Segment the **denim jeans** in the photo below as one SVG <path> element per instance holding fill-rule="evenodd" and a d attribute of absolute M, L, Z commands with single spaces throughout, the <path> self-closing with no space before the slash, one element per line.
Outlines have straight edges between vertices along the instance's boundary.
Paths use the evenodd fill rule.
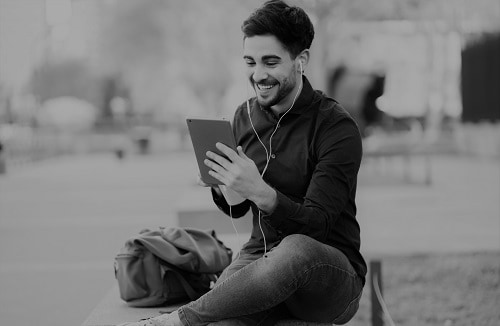
<path fill-rule="evenodd" d="M 183 325 L 272 325 L 280 319 L 294 318 L 307 321 L 343 324 L 350 320 L 358 309 L 363 285 L 362 280 L 356 273 L 346 257 L 341 251 L 304 235 L 295 234 L 285 237 L 280 244 L 264 255 L 241 251 L 239 256 L 223 273 L 212 290 L 198 299 L 179 309 L 179 315 Z"/>

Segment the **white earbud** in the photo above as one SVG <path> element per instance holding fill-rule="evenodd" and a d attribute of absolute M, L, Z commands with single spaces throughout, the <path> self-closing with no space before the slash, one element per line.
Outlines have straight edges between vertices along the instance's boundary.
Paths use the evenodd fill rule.
<path fill-rule="evenodd" d="M 246 102 L 247 108 L 247 113 L 250 120 L 251 122 L 251 118 L 250 109 L 249 101 L 247 98 Z"/>

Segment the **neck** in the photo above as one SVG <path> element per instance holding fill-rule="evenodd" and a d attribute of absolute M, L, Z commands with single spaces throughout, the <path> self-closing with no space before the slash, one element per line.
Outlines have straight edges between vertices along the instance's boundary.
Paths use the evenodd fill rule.
<path fill-rule="evenodd" d="M 288 97 L 285 103 L 281 103 L 270 107 L 271 111 L 277 116 L 279 116 L 284 113 L 287 112 L 292 109 L 302 90 L 303 86 L 303 82 L 301 81 L 299 85 L 289 94 L 294 96 L 292 97 Z"/>

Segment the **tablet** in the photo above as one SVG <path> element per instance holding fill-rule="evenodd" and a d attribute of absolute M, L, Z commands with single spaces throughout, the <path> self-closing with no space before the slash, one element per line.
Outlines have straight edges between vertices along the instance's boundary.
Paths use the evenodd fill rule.
<path fill-rule="evenodd" d="M 218 142 L 222 143 L 236 151 L 236 142 L 233 134 L 231 125 L 228 120 L 220 119 L 188 118 L 186 120 L 198 165 L 202 181 L 210 185 L 219 185 L 223 183 L 208 174 L 210 168 L 205 165 L 203 161 L 207 158 L 205 152 L 210 151 L 223 155 L 214 145 Z"/>

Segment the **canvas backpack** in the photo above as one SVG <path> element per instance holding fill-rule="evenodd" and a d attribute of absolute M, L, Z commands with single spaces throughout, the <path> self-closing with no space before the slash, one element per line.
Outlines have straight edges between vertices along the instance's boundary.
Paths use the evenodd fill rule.
<path fill-rule="evenodd" d="M 127 240 L 115 258 L 115 277 L 118 282 L 120 296 L 128 305 L 136 307 L 148 307 L 172 304 L 196 299 L 210 290 L 211 285 L 225 268 L 230 264 L 233 252 L 222 243 L 216 236 L 215 231 L 205 231 L 192 228 L 161 228 L 155 231 L 143 230 L 137 235 Z"/>

